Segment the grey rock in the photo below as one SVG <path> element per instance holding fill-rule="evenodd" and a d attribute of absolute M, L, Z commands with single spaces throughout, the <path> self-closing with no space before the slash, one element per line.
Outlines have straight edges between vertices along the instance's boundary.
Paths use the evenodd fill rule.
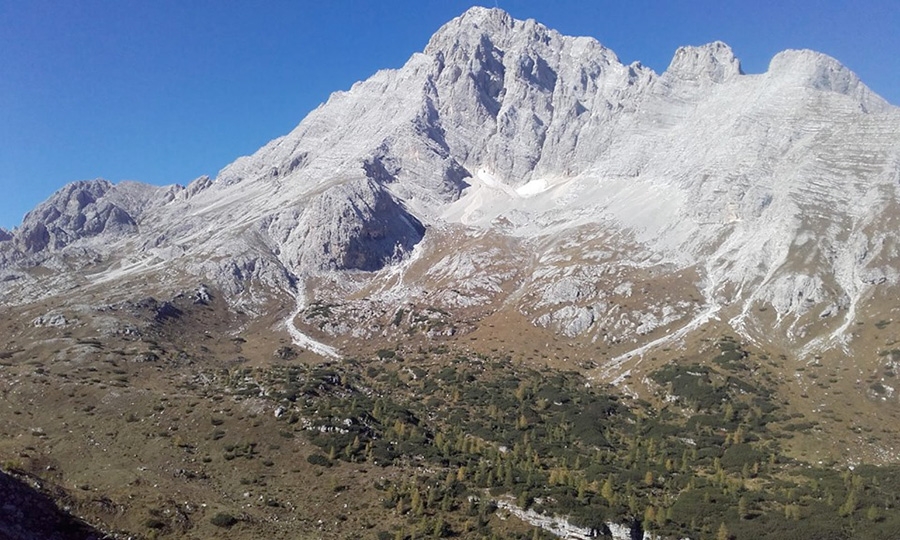
<path fill-rule="evenodd" d="M 204 284 L 200 284 L 196 291 L 192 294 L 194 304 L 208 305 L 212 300 L 212 294 L 209 288 Z"/>
<path fill-rule="evenodd" d="M 705 83 L 724 83 L 742 74 L 739 60 L 734 55 L 733 50 L 726 44 L 718 41 L 699 47 L 680 47 L 676 52 L 670 64 L 665 73 L 666 77 L 701 85 Z"/>
<path fill-rule="evenodd" d="M 107 195 L 113 186 L 110 182 L 103 180 L 77 182 L 67 185 L 26 215 L 21 226 L 16 231 L 16 236 L 26 252 L 35 253 L 45 249 L 58 250 L 82 238 L 94 236 L 104 233 L 114 236 L 136 232 L 137 226 L 132 216 L 119 205 L 127 199 Z"/>
<path fill-rule="evenodd" d="M 281 247 L 282 256 L 289 266 L 297 271 L 342 270 L 355 270 L 374 271 L 393 261 L 397 261 L 417 243 L 421 240 L 425 232 L 424 226 L 411 214 L 381 185 L 369 179 L 359 179 L 334 186 L 310 200 L 293 220 L 293 212 L 269 226 L 269 230 Z"/>
<path fill-rule="evenodd" d="M 63 314 L 57 313 L 48 313 L 34 319 L 32 323 L 34 327 L 64 327 L 68 325 L 69 321 Z"/>

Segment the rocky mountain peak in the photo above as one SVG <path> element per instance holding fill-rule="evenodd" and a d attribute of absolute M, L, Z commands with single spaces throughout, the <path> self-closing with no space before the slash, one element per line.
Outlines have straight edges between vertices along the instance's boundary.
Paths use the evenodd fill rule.
<path fill-rule="evenodd" d="M 108 180 L 98 179 L 94 180 L 74 182 L 63 187 L 25 216 L 22 225 L 14 231 L 14 235 L 23 250 L 28 253 L 35 253 L 45 249 L 60 249 L 80 238 L 106 233 L 115 234 L 134 232 L 137 228 L 135 220 L 126 210 L 114 202 L 115 197 L 109 196 L 115 187 Z"/>
<path fill-rule="evenodd" d="M 856 85 L 860 82 L 857 76 L 835 59 L 823 53 L 807 49 L 790 49 L 778 53 L 771 59 L 769 67 L 769 73 L 783 75 L 793 75 L 796 80 L 805 82 L 818 89 L 845 92 L 848 87 Z"/>
<path fill-rule="evenodd" d="M 768 74 L 779 78 L 789 84 L 820 91 L 831 92 L 847 95 L 860 102 L 867 111 L 883 111 L 891 108 L 890 104 L 872 92 L 859 78 L 856 74 L 831 56 L 812 50 L 787 50 L 776 54 L 770 62 Z"/>
<path fill-rule="evenodd" d="M 739 60 L 735 56 L 730 46 L 720 41 L 716 41 L 702 46 L 687 46 L 678 48 L 665 74 L 670 77 L 701 83 L 705 82 L 720 83 L 728 81 L 742 74 Z"/>
<path fill-rule="evenodd" d="M 473 173 L 483 169 L 508 186 L 522 186 L 543 168 L 542 161 L 547 158 L 546 168 L 557 168 L 558 143 L 571 141 L 580 124 L 575 118 L 599 105 L 598 114 L 606 114 L 607 104 L 618 101 L 633 81 L 643 76 L 644 68 L 622 66 L 615 54 L 592 38 L 564 36 L 533 20 L 517 20 L 498 9 L 474 8 L 442 27 L 429 42 L 424 53 L 435 59 L 438 71 L 434 81 L 437 96 L 435 102 L 447 144 L 463 165 Z"/>
<path fill-rule="evenodd" d="M 462 25 L 483 26 L 493 31 L 500 27 L 512 28 L 518 21 L 505 11 L 499 8 L 493 8 L 481 6 L 473 6 L 444 26 L 449 26 L 456 22 Z"/>
<path fill-rule="evenodd" d="M 476 67 L 478 63 L 488 66 L 496 61 L 501 61 L 505 54 L 525 50 L 544 56 L 560 50 L 563 44 L 563 35 L 531 19 L 523 20 L 514 19 L 505 11 L 495 8 L 474 7 L 444 25 L 433 35 L 423 53 L 437 58 L 449 65 Z"/>
<path fill-rule="evenodd" d="M 55 212 L 63 214 L 74 214 L 79 212 L 88 205 L 94 203 L 113 187 L 112 183 L 104 179 L 89 180 L 73 182 L 63 187 L 56 192 L 46 201 L 27 214 L 24 221 L 39 217 L 43 218 Z"/>
<path fill-rule="evenodd" d="M 481 36 L 489 36 L 495 39 L 500 39 L 514 29 L 517 21 L 504 11 L 497 8 L 488 8 L 477 6 L 472 8 L 442 26 L 431 38 L 424 52 L 432 55 L 449 43 L 464 41 L 474 36 L 476 40 Z"/>

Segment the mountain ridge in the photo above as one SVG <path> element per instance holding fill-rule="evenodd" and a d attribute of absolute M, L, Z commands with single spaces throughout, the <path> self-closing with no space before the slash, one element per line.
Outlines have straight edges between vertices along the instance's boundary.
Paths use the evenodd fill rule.
<path fill-rule="evenodd" d="M 67 185 L 27 216 L 21 226 L 0 238 L 0 254 L 10 286 L 2 292 L 6 303 L 56 292 L 35 292 L 36 282 L 14 268 L 41 264 L 75 272 L 105 260 L 114 276 L 158 272 L 217 284 L 234 303 L 261 309 L 276 295 L 297 295 L 304 282 L 338 272 L 337 282 L 356 283 L 362 270 L 375 279 L 431 238 L 440 243 L 458 233 L 509 236 L 543 248 L 537 259 L 551 264 L 515 278 L 513 298 L 548 297 L 531 306 L 504 301 L 520 313 L 534 313 L 532 323 L 596 341 L 610 325 L 619 327 L 617 341 L 628 340 L 639 326 L 681 336 L 681 330 L 723 315 L 745 338 L 762 340 L 769 322 L 757 321 L 756 308 L 774 307 L 778 342 L 808 353 L 845 344 L 857 309 L 876 287 L 895 287 L 900 279 L 890 265 L 898 249 L 890 235 L 871 228 L 889 222 L 896 203 L 900 145 L 894 129 L 900 110 L 881 100 L 835 59 L 810 51 L 786 51 L 774 56 L 766 74 L 745 75 L 731 48 L 721 42 L 678 48 L 667 71 L 658 74 L 636 62 L 626 66 L 596 39 L 564 36 L 532 20 L 517 21 L 498 8 L 474 8 L 443 26 L 401 69 L 381 71 L 345 92 L 336 92 L 289 133 L 225 167 L 214 179 L 202 177 L 187 186 L 149 187 L 100 181 Z M 688 298 L 653 298 L 623 321 L 607 292 L 634 282 L 633 269 L 654 267 L 663 275 L 697 269 L 696 291 L 702 306 L 689 308 Z M 619 261 L 590 257 L 575 266 L 560 258 L 561 241 L 577 230 L 586 239 L 581 251 L 618 253 Z M 580 291 L 565 307 L 551 297 L 561 281 Z M 462 304 L 507 296 L 511 292 L 490 287 Z M 475 271 L 459 273 L 452 279 L 488 282 Z M 790 269 L 801 251 L 808 262 Z M 599 277 L 616 267 L 614 280 Z M 449 255 L 436 253 L 435 268 Z"/>

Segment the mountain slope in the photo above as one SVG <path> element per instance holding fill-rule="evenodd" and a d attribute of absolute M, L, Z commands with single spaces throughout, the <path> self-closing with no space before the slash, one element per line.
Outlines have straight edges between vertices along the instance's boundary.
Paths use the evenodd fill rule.
<path fill-rule="evenodd" d="M 896 336 L 900 288 L 900 110 L 883 101 L 836 60 L 812 51 L 784 51 L 763 74 L 744 74 L 731 48 L 720 42 L 680 48 L 663 74 L 619 59 L 591 37 L 570 37 L 495 9 L 473 8 L 444 26 L 401 69 L 382 71 L 333 96 L 289 132 L 210 177 L 165 187 L 94 180 L 70 183 L 28 214 L 14 231 L 0 230 L 0 395 L 0 463 L 51 485 L 57 502 L 119 536 L 356 537 L 531 536 L 528 523 L 575 537 L 685 537 L 885 538 L 898 528 L 900 445 L 900 341 Z"/>

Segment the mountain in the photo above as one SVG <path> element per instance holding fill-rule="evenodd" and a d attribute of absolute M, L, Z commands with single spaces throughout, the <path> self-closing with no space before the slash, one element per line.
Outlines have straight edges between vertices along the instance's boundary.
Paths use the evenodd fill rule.
<path fill-rule="evenodd" d="M 781 52 L 763 74 L 745 74 L 728 44 L 680 47 L 662 75 L 636 62 L 627 66 L 594 38 L 564 36 L 532 20 L 518 21 L 499 9 L 473 8 L 443 26 L 401 69 L 381 71 L 328 99 L 289 133 L 209 177 L 165 187 L 97 180 L 70 183 L 39 205 L 13 231 L 0 230 L 0 327 L 7 340 L 0 366 L 25 369 L 18 381 L 36 377 L 33 392 L 6 388 L 24 404 L 54 396 L 85 428 L 94 431 L 94 408 L 138 422 L 148 440 L 172 438 L 182 466 L 148 484 L 174 495 L 146 520 L 164 530 L 191 530 L 192 506 L 180 503 L 181 478 L 202 478 L 193 452 L 235 432 L 231 422 L 249 418 L 224 460 L 255 455 L 245 437 L 292 438 L 283 421 L 327 433 L 358 432 L 364 442 L 340 441 L 348 460 L 366 444 L 368 459 L 402 463 L 393 446 L 376 457 L 375 411 L 317 427 L 314 421 L 336 402 L 357 406 L 373 396 L 412 393 L 409 401 L 438 406 L 444 382 L 464 379 L 450 403 L 515 390 L 516 402 L 492 404 L 480 416 L 522 406 L 516 433 L 561 408 L 584 405 L 583 416 L 553 416 L 569 429 L 586 430 L 597 449 L 653 435 L 645 422 L 683 420 L 714 445 L 739 448 L 720 461 L 740 472 L 746 489 L 751 466 L 776 466 L 780 452 L 806 463 L 896 463 L 898 402 L 895 384 L 900 256 L 900 109 L 882 100 L 837 60 L 809 50 Z M 613 390 L 653 409 L 599 433 L 581 420 L 619 415 L 621 406 L 579 393 L 586 387 Z M 195 443 L 164 412 L 181 399 L 184 423 L 197 406 L 228 426 Z M 132 430 L 114 425 L 123 449 L 114 466 L 130 470 L 162 450 L 131 439 Z M 682 454 L 676 457 L 626 484 L 656 489 Z M 702 447 L 703 480 L 725 474 Z M 472 449 L 503 427 L 496 424 L 457 446 Z M 697 455 L 697 441 L 686 435 L 666 443 Z M 261 522 L 227 515 L 206 528 Z M 426 419 L 395 411 L 399 424 L 422 427 Z M 349 366 L 364 382 L 343 380 L 335 365 Z M 236 413 L 211 388 L 232 392 Z M 281 400 L 275 414 L 261 415 L 273 395 Z M 470 367 L 493 379 L 451 374 Z M 76 392 L 76 376 L 100 387 Z M 48 446 L 43 429 L 32 428 L 38 447 Z M 55 443 L 50 455 L 74 452 L 68 444 Z M 59 389 L 47 389 L 47 373 L 61 378 Z M 308 454 L 312 466 L 339 458 Z M 275 390 L 282 369 L 288 370 L 288 387 Z M 399 516 L 409 500 L 392 492 Z M 768 522 L 744 517 L 736 522 L 741 528 Z M 262 489 L 255 479 L 233 489 Z M 802 513 L 780 500 L 785 516 Z M 877 507 L 871 521 L 888 528 Z M 808 503 L 817 515 L 835 511 Z M 429 355 L 450 355 L 440 366 Z M 543 405 L 525 408 L 526 395 Z M 719 522 L 702 525 L 713 536 Z M 15 455 L 33 456 L 34 445 Z"/>
<path fill-rule="evenodd" d="M 66 273 L 82 271 L 101 283 L 159 273 L 215 284 L 233 304 L 251 303 L 264 311 L 268 298 L 290 292 L 312 278 L 325 276 L 356 289 L 375 286 L 396 305 L 427 299 L 440 309 L 485 305 L 484 314 L 507 308 L 554 332 L 608 344 L 666 336 L 677 340 L 709 320 L 724 317 L 741 335 L 807 353 L 852 345 L 852 326 L 859 316 L 890 316 L 873 305 L 897 286 L 895 231 L 900 149 L 896 128 L 900 112 L 871 92 L 854 74 L 829 57 L 808 50 L 778 53 L 765 74 L 747 76 L 727 44 L 680 48 L 661 76 L 638 63 L 623 66 L 614 53 L 593 39 L 566 37 L 533 21 L 519 21 L 496 9 L 474 8 L 441 28 L 400 70 L 385 70 L 331 97 L 289 134 L 224 168 L 215 179 L 201 178 L 185 188 L 96 181 L 71 183 L 33 211 L 2 245 L 7 277 L 4 301 L 11 304 L 61 291 L 19 269 L 40 265 Z M 385 287 L 383 275 L 415 269 L 423 254 L 428 266 L 401 287 Z M 657 291 L 649 283 L 677 280 L 681 291 Z"/>

